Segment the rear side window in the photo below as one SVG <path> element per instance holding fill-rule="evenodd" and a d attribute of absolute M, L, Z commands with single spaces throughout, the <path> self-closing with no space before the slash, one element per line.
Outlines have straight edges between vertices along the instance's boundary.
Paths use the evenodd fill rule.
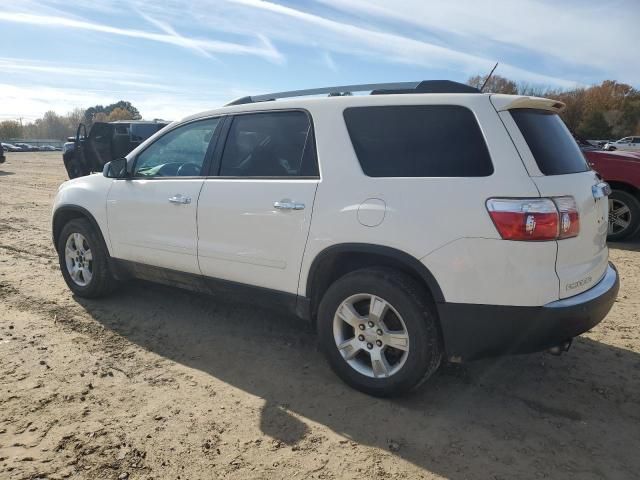
<path fill-rule="evenodd" d="M 525 139 L 530 150 L 534 157 L 541 172 L 545 175 L 558 175 L 575 173 L 587 171 L 588 167 L 585 159 L 576 142 L 562 120 L 557 114 L 548 111 L 532 109 L 515 109 L 509 111 Z"/>
<path fill-rule="evenodd" d="M 488 150 L 478 124 L 472 112 L 465 107 L 445 105 L 355 107 L 344 110 L 345 122 L 357 157 L 365 174 L 371 177 L 479 177 L 488 176 L 493 173 L 493 167 Z"/>
<path fill-rule="evenodd" d="M 159 130 L 159 125 L 154 123 L 155 124 L 132 124 L 130 128 L 131 141 L 136 142 L 141 142 L 148 138 Z"/>
<path fill-rule="evenodd" d="M 95 123 L 92 127 L 90 131 L 89 136 L 93 142 L 104 144 L 110 144 L 112 139 L 114 128 L 112 124 L 102 123 Z"/>
<path fill-rule="evenodd" d="M 318 172 L 311 121 L 308 114 L 302 111 L 283 111 L 239 115 L 234 118 L 226 142 L 221 162 L 220 176 L 235 177 L 318 177 Z"/>

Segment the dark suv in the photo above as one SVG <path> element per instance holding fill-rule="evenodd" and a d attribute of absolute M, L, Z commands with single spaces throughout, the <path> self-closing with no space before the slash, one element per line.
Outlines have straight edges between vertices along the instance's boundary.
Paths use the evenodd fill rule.
<path fill-rule="evenodd" d="M 142 142 L 166 126 L 169 122 L 155 121 L 117 121 L 113 122 L 97 122 L 93 124 L 87 136 L 85 124 L 79 124 L 75 137 L 70 137 L 63 147 L 63 159 L 68 175 L 71 179 L 102 170 L 105 164 L 114 159 L 124 157 Z"/>

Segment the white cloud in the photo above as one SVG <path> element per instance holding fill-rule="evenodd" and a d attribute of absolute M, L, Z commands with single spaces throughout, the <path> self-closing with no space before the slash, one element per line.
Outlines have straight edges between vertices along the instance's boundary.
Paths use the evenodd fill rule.
<path fill-rule="evenodd" d="M 508 51 L 515 60 L 500 63 L 498 73 L 520 81 L 572 88 L 576 83 L 558 72 L 599 69 L 603 76 L 637 83 L 640 73 L 638 62 L 617 60 L 634 55 L 627 47 L 638 44 L 638 27 L 632 25 L 633 15 L 617 16 L 615 22 L 608 22 L 603 7 L 542 0 L 498 0 L 480 5 L 471 0 L 448 2 L 421 0 L 318 0 L 303 7 L 291 2 L 286 5 L 264 0 L 161 0 L 109 0 L 81 3 L 70 9 L 68 0 L 9 0 L 0 13 L 0 22 L 35 25 L 44 28 L 97 32 L 101 48 L 120 37 L 156 42 L 157 57 L 171 61 L 166 45 L 173 45 L 208 58 L 215 56 L 221 68 L 188 68 L 189 74 L 171 75 L 147 61 L 129 68 L 147 70 L 123 72 L 118 54 L 99 65 L 69 64 L 0 57 L 0 71 L 5 72 L 0 89 L 1 117 L 38 117 L 50 108 L 63 113 L 73 108 L 108 103 L 125 98 L 135 104 L 145 117 L 174 119 L 220 105 L 233 98 L 272 89 L 273 85 L 314 80 L 316 76 L 284 67 L 286 48 L 297 47 L 308 53 L 319 74 L 330 72 L 329 77 L 357 75 L 349 63 L 350 58 L 366 59 L 376 66 L 376 77 L 381 81 L 401 80 L 398 65 L 418 66 L 427 78 L 431 71 L 450 72 L 453 79 L 490 71 L 498 53 Z M 240 75 L 222 61 L 224 55 L 250 57 L 284 66 L 281 70 L 265 64 L 269 77 L 262 77 L 261 62 L 255 62 Z M 535 55 L 542 68 L 534 72 L 518 54 L 528 58 Z M 261 86 L 253 89 L 237 86 L 239 82 Z M 122 27 L 122 19 L 136 28 Z"/>
<path fill-rule="evenodd" d="M 114 76 L 114 71 L 86 66 L 80 66 L 62 65 L 58 62 L 54 62 L 32 61 L 19 58 L 0 57 L 0 71 L 7 73 L 24 73 L 22 72 L 43 73 L 71 77 L 86 77 L 99 79 Z M 118 77 L 131 78 L 142 78 L 150 76 L 146 74 L 123 71 L 117 71 Z"/>
<path fill-rule="evenodd" d="M 217 21 L 221 28 L 227 28 L 237 33 L 241 33 L 247 28 L 262 28 L 270 37 L 309 46 L 322 46 L 324 49 L 372 59 L 377 62 L 398 63 L 435 69 L 448 69 L 469 75 L 488 71 L 496 61 L 493 57 L 469 53 L 470 49 L 461 50 L 396 33 L 376 28 L 335 20 L 265 0 L 226 0 L 228 5 L 242 7 L 242 10 L 229 10 L 226 6 L 212 9 L 207 13 L 200 14 L 206 18 L 208 14 Z M 502 62 L 504 71 L 510 71 L 515 79 L 570 88 L 576 85 L 575 81 L 551 75 L 546 75 Z M 409 12 L 411 5 L 402 6 L 399 2 L 393 2 L 391 8 Z M 346 8 L 341 0 L 328 0 L 335 8 Z M 413 9 L 425 12 L 423 2 L 416 0 Z"/>
<path fill-rule="evenodd" d="M 176 33 L 157 33 L 134 29 L 128 29 L 81 20 L 58 16 L 47 16 L 18 12 L 0 12 L 0 21 L 28 24 L 49 27 L 60 27 L 94 31 L 109 34 L 143 39 L 177 46 L 199 52 L 258 56 L 273 62 L 281 63 L 285 60 L 280 52 L 276 50 L 269 40 L 262 35 L 258 35 L 259 45 L 249 45 L 213 40 L 192 38 L 181 36 Z"/>
<path fill-rule="evenodd" d="M 158 85 L 158 90 L 150 89 L 147 84 L 135 85 L 133 89 L 125 84 L 122 89 L 110 87 L 102 89 L 98 88 L 82 89 L 63 87 L 53 87 L 37 83 L 26 85 L 18 85 L 0 82 L 0 104 L 3 108 L 0 112 L 0 120 L 23 118 L 26 122 L 40 117 L 48 110 L 65 113 L 76 108 L 86 108 L 93 105 L 104 105 L 116 102 L 125 98 L 137 107 L 145 119 L 161 118 L 169 120 L 176 120 L 197 112 L 208 110 L 223 105 L 231 99 L 251 94 L 245 90 L 234 88 L 216 88 L 213 94 L 202 93 L 203 89 L 195 92 L 177 89 L 170 86 Z M 139 85 L 145 87 L 136 90 Z"/>
<path fill-rule="evenodd" d="M 186 38 L 177 33 L 175 29 L 169 24 L 153 18 L 145 13 L 138 11 L 139 15 L 150 23 L 154 25 L 171 37 L 175 38 L 176 42 L 180 43 L 185 42 Z M 192 46 L 197 52 L 208 58 L 212 58 L 212 55 L 207 50 L 196 44 Z"/>
<path fill-rule="evenodd" d="M 493 42 L 496 48 L 522 49 L 575 66 L 584 66 L 597 69 L 620 80 L 637 82 L 640 77 L 640 63 L 633 60 L 629 46 L 640 44 L 640 30 L 637 25 L 640 14 L 640 2 L 618 3 L 619 9 L 609 2 L 576 2 L 540 0 L 493 0 L 489 3 L 472 0 L 441 1 L 407 0 L 390 2 L 386 0 L 316 0 L 316 2 L 353 14 L 388 22 L 393 20 L 434 32 L 462 38 L 466 44 L 481 41 Z M 626 51 L 629 55 L 628 60 L 621 60 Z"/>
<path fill-rule="evenodd" d="M 334 72 L 338 72 L 338 67 L 330 52 L 324 52 L 322 56 L 322 59 L 325 66 L 330 70 Z"/>

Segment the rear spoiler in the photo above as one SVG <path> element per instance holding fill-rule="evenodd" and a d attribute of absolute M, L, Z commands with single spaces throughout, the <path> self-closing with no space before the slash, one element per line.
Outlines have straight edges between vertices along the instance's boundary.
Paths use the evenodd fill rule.
<path fill-rule="evenodd" d="M 495 95 L 491 95 L 491 101 L 497 111 L 505 111 L 513 109 L 534 109 L 551 111 L 555 113 L 559 113 L 565 109 L 566 105 L 561 102 L 556 100 L 536 97 L 505 95 L 493 94 Z"/>

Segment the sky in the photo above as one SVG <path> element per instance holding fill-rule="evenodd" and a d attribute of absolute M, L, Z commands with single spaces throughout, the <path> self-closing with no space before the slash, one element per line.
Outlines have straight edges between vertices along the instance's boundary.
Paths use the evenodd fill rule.
<path fill-rule="evenodd" d="M 75 108 L 130 100 L 146 119 L 176 120 L 190 114 L 220 106 L 240 96 L 343 84 L 447 79 L 465 82 L 472 75 L 488 73 L 496 61 L 500 63 L 496 73 L 514 80 L 551 87 L 572 88 L 614 79 L 640 88 L 640 61 L 636 58 L 640 37 L 640 0 L 491 0 L 298 0 L 108 0 L 75 2 L 71 0 L 3 0 L 0 12 L 0 119 L 34 120 L 49 109 L 63 114 Z"/>

